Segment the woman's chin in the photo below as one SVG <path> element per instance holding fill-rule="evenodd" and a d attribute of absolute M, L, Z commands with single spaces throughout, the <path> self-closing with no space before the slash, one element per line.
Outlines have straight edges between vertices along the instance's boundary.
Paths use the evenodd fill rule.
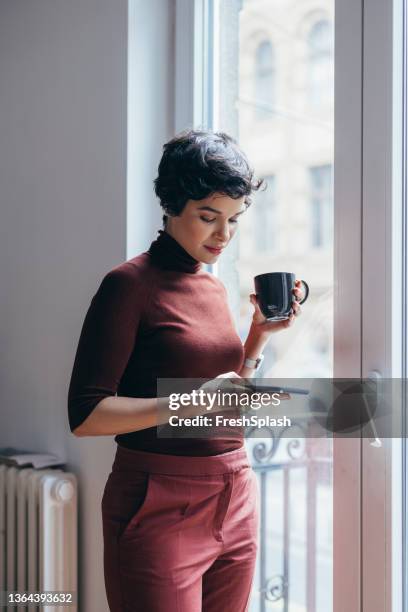
<path fill-rule="evenodd" d="M 206 252 L 201 259 L 202 262 L 207 264 L 211 264 L 215 263 L 218 259 L 220 255 L 221 254 L 213 254 L 209 252 Z"/>

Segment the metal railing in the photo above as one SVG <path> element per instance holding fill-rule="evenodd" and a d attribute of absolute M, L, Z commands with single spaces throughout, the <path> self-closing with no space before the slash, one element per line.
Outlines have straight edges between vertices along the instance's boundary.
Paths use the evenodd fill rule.
<path fill-rule="evenodd" d="M 331 496 L 332 469 L 332 450 L 331 439 L 316 439 L 304 437 L 294 438 L 278 437 L 269 429 L 267 438 L 251 438 L 251 431 L 247 431 L 246 440 L 253 468 L 258 478 L 260 497 L 260 516 L 259 549 L 250 608 L 250 612 L 288 612 L 294 610 L 298 612 L 319 612 L 317 604 L 317 556 L 323 557 L 327 572 L 331 576 L 332 563 L 331 546 L 331 528 L 327 531 L 327 526 L 332 527 L 332 513 L 329 507 L 318 509 L 318 491 L 325 487 L 326 498 Z M 320 600 L 326 600 L 321 609 L 329 612 L 332 607 L 330 585 L 324 580 L 321 585 Z M 326 510 L 326 532 L 319 535 L 318 515 Z M 272 501 L 280 510 L 280 525 L 277 531 L 278 516 L 273 516 L 267 511 Z M 293 508 L 302 519 L 301 531 L 298 525 L 293 525 Z M 296 499 L 292 493 L 303 490 L 303 499 Z M 297 547 L 297 563 L 294 563 L 294 547 Z M 271 564 L 270 557 L 276 550 L 276 556 Z M 292 482 L 297 471 L 297 483 Z M 303 477 L 298 471 L 303 469 Z M 279 572 L 274 570 L 279 566 Z M 291 570 L 294 565 L 298 567 Z"/>

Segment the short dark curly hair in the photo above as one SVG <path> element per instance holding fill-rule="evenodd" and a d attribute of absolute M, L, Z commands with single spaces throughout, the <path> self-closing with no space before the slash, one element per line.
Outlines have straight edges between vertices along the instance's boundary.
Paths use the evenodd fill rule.
<path fill-rule="evenodd" d="M 250 193 L 259 189 L 264 180 L 254 180 L 254 172 L 250 166 L 247 158 L 234 139 L 225 133 L 200 130 L 188 130 L 177 135 L 163 146 L 163 154 L 158 167 L 158 175 L 154 182 L 154 190 L 165 213 L 162 223 L 166 224 L 167 216 L 179 216 L 189 199 L 196 200 L 201 200 L 213 193 L 221 193 L 235 199 L 245 196 L 246 207 L 250 206 L 251 202 Z"/>

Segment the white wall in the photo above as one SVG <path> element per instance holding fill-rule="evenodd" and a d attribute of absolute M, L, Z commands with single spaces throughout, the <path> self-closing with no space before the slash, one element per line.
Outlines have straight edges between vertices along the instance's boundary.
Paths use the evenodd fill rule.
<path fill-rule="evenodd" d="M 80 330 L 86 311 L 104 273 L 128 257 L 126 247 L 137 253 L 146 248 L 156 232 L 160 215 L 150 190 L 163 142 L 173 133 L 173 0 L 132 0 L 130 13 L 137 16 L 130 29 L 137 38 L 140 62 L 133 55 L 130 65 L 132 72 L 131 139 L 127 143 L 127 0 L 0 0 L 0 267 L 1 289 L 0 312 L 0 446 L 15 446 L 58 453 L 67 461 L 67 467 L 78 475 L 80 486 L 80 611 L 85 612 L 108 610 L 103 581 L 100 503 L 103 488 L 113 460 L 114 438 L 75 438 L 69 431 L 67 417 L 67 390 Z M 127 145 L 132 149 L 129 169 L 132 173 L 129 221 L 144 220 L 134 231 L 126 229 Z M 140 197 L 135 198 L 135 184 Z"/>

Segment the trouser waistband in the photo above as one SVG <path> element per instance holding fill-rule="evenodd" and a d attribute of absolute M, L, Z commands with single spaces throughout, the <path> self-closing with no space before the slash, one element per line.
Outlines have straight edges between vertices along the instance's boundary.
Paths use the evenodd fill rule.
<path fill-rule="evenodd" d="M 144 471 L 152 473 L 171 475 L 203 475 L 222 474 L 237 471 L 246 467 L 250 467 L 247 451 L 245 446 L 228 452 L 217 455 L 205 456 L 185 456 L 153 453 L 127 448 L 117 445 L 117 448 L 112 470 L 129 471 Z"/>

